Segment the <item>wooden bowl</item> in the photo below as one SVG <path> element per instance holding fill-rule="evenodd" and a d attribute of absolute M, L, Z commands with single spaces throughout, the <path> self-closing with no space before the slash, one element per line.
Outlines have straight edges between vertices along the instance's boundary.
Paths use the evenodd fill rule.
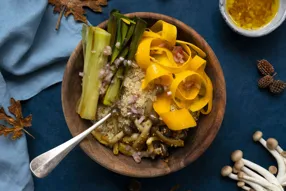
<path fill-rule="evenodd" d="M 192 42 L 207 53 L 207 72 L 213 82 L 214 90 L 213 107 L 212 112 L 208 115 L 201 117 L 196 128 L 192 129 L 190 135 L 186 141 L 185 147 L 174 149 L 169 158 L 167 163 L 160 159 L 153 160 L 144 158 L 140 164 L 135 163 L 132 157 L 128 157 L 123 155 L 115 156 L 112 150 L 100 144 L 90 135 L 81 142 L 80 146 L 88 156 L 96 162 L 110 170 L 120 174 L 135 177 L 155 177 L 165 175 L 174 172 L 183 168 L 201 156 L 210 145 L 214 139 L 222 123 L 225 110 L 226 100 L 226 93 L 224 76 L 219 62 L 212 49 L 200 35 L 190 27 L 175 19 L 161 14 L 141 12 L 127 14 L 127 16 L 132 17 L 136 16 L 145 19 L 149 26 L 153 24 L 160 19 L 177 26 L 178 32 L 178 39 Z M 62 85 L 62 105 L 66 122 L 73 137 L 87 129 L 92 124 L 89 122 L 80 118 L 76 111 L 76 106 L 81 94 L 81 79 L 79 76 L 79 72 L 83 71 L 83 54 L 81 41 L 72 54 L 68 62 L 64 75 Z M 107 20 L 98 26 L 106 28 Z"/>

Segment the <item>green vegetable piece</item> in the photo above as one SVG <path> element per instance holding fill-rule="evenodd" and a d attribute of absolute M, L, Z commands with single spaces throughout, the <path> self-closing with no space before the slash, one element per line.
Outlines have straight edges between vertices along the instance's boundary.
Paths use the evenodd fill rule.
<path fill-rule="evenodd" d="M 120 21 L 122 20 L 117 18 L 117 35 L 114 48 L 113 47 L 113 51 L 111 57 L 111 63 L 113 63 L 118 56 L 120 52 L 122 45 L 121 47 L 122 37 L 121 31 L 122 27 L 122 22 L 124 21 Z M 119 47 L 115 46 L 118 44 L 116 43 L 119 43 Z"/>
<path fill-rule="evenodd" d="M 132 37 L 132 41 L 131 42 L 129 51 L 128 56 L 128 60 L 133 60 L 134 57 L 138 47 L 139 43 L 144 32 L 146 28 L 147 24 L 145 21 L 139 18 L 136 18 L 136 24 L 134 34 Z"/>
<path fill-rule="evenodd" d="M 118 98 L 120 91 L 121 84 L 122 80 L 122 78 L 124 71 L 124 67 L 120 66 L 112 80 L 112 83 L 110 84 L 104 97 L 103 103 L 104 105 L 111 106 Z"/>
<path fill-rule="evenodd" d="M 121 140 L 124 136 L 124 134 L 122 130 L 121 132 L 120 132 L 114 136 L 109 140 L 109 144 L 113 145 Z"/>
<path fill-rule="evenodd" d="M 126 58 L 125 57 L 127 56 L 129 49 L 130 48 L 126 47 L 123 49 L 123 52 L 122 50 L 119 56 L 120 57 Z"/>
<path fill-rule="evenodd" d="M 175 139 L 169 138 L 163 135 L 160 131 L 156 131 L 156 134 L 157 136 L 160 140 L 161 141 L 167 145 L 171 146 L 172 147 L 183 147 L 184 145 L 184 141 L 183 141 L 179 139 Z"/>
<path fill-rule="evenodd" d="M 117 31 L 117 35 L 115 45 L 118 41 L 119 42 L 121 43 L 122 39 L 122 33 L 121 35 L 122 31 L 122 24 L 123 22 L 119 19 L 117 17 L 117 27 L 118 25 Z"/>
<path fill-rule="evenodd" d="M 141 133 L 137 140 L 133 143 L 132 147 L 136 150 L 139 151 L 143 149 L 141 148 L 143 148 L 146 141 L 147 140 L 150 133 L 150 130 L 152 126 L 152 122 L 149 120 L 148 120 L 142 124 L 143 128 Z"/>
<path fill-rule="evenodd" d="M 86 50 L 85 58 L 84 63 L 84 75 L 82 81 L 82 92 L 77 109 L 77 113 L 84 119 L 91 120 L 95 120 L 96 113 L 99 96 L 99 91 L 101 84 L 100 71 L 104 66 L 107 62 L 108 57 L 103 54 L 104 48 L 110 44 L 110 40 L 111 36 L 108 32 L 98 27 L 94 27 L 88 26 Z"/>
<path fill-rule="evenodd" d="M 129 30 L 129 26 L 123 21 L 122 20 L 121 29 L 121 43 L 123 43 L 123 42 L 126 37 L 127 33 Z M 123 47 L 122 44 L 121 46 Z"/>
<path fill-rule="evenodd" d="M 133 20 L 126 16 L 125 16 L 122 14 L 118 12 L 114 13 L 114 15 L 118 18 L 122 19 L 126 19 L 128 21 L 133 24 L 136 24 L 136 21 Z"/>
<path fill-rule="evenodd" d="M 127 136 L 122 139 L 122 142 L 128 144 L 130 144 L 134 142 L 139 136 L 139 134 L 137 133 L 132 134 L 130 137 Z"/>
<path fill-rule="evenodd" d="M 86 52 L 85 50 L 86 50 L 87 41 L 86 37 L 88 36 L 88 25 L 84 24 L 83 23 L 82 30 L 82 39 L 83 53 L 84 57 Z"/>
<path fill-rule="evenodd" d="M 108 146 L 109 144 L 109 143 L 101 137 L 105 136 L 98 131 L 94 130 L 93 132 L 92 130 L 92 134 L 97 140 L 97 141 L 104 145 Z"/>
<path fill-rule="evenodd" d="M 114 155 L 118 155 L 119 153 L 119 145 L 120 144 L 116 143 L 115 144 L 113 147 L 113 151 Z"/>
<path fill-rule="evenodd" d="M 130 146 L 123 143 L 119 143 L 119 148 L 118 148 L 120 153 L 121 153 L 127 156 L 132 156 L 133 153 L 135 153 L 135 150 Z"/>
<path fill-rule="evenodd" d="M 117 19 L 115 15 L 113 14 L 115 13 L 119 13 L 119 11 L 114 9 L 114 11 L 113 9 L 110 13 L 110 16 L 108 22 L 107 29 L 108 33 L 112 34 L 111 35 L 110 46 L 113 48 L 115 44 L 115 40 L 117 28 Z"/>
<path fill-rule="evenodd" d="M 132 36 L 134 32 L 135 27 L 136 25 L 135 24 L 131 24 L 129 28 L 128 32 L 125 38 L 122 43 L 124 45 L 121 47 L 125 47 L 128 43 Z"/>

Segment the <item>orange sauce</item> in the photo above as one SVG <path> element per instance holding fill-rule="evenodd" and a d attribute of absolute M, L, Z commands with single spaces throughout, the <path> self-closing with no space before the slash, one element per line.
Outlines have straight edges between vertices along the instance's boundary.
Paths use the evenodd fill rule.
<path fill-rule="evenodd" d="M 252 30 L 258 29 L 266 25 L 271 22 L 271 21 L 276 15 L 278 11 L 279 5 L 279 0 L 227 0 L 226 5 L 227 10 L 233 21 L 236 25 L 240 27 L 245 29 Z"/>

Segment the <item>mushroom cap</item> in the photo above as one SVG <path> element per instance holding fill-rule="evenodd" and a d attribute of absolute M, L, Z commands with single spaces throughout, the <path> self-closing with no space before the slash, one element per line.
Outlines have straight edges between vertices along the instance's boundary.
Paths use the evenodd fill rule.
<path fill-rule="evenodd" d="M 267 145 L 266 143 L 268 149 L 272 150 L 276 149 L 278 145 L 278 141 L 277 140 L 273 138 L 269 138 L 267 141 Z"/>
<path fill-rule="evenodd" d="M 270 165 L 269 170 L 270 173 L 275 175 L 275 173 L 276 175 L 278 171 L 277 167 L 273 166 L 271 166 Z"/>
<path fill-rule="evenodd" d="M 256 131 L 253 135 L 253 140 L 256 142 L 260 140 L 262 138 L 263 134 L 261 131 Z"/>
<path fill-rule="evenodd" d="M 231 156 L 231 160 L 234 162 L 236 162 L 242 159 L 243 157 L 243 152 L 241 150 L 237 150 L 233 152 Z"/>
<path fill-rule="evenodd" d="M 224 166 L 221 170 L 221 175 L 225 177 L 230 175 L 232 172 L 232 167 L 228 166 Z"/>
<path fill-rule="evenodd" d="M 286 151 L 283 151 L 281 154 L 282 157 L 286 158 Z"/>
<path fill-rule="evenodd" d="M 234 163 L 236 164 L 234 166 L 236 170 L 240 171 L 241 169 L 244 165 L 243 161 L 241 160 L 238 161 Z"/>
<path fill-rule="evenodd" d="M 237 181 L 237 186 L 241 188 L 241 187 L 245 186 L 245 183 L 241 181 L 239 181 L 238 183 Z"/>
<path fill-rule="evenodd" d="M 236 168 L 233 168 L 233 173 L 236 174 L 239 172 Z"/>
<path fill-rule="evenodd" d="M 245 173 L 241 171 L 238 173 L 238 178 L 241 179 L 244 177 Z"/>

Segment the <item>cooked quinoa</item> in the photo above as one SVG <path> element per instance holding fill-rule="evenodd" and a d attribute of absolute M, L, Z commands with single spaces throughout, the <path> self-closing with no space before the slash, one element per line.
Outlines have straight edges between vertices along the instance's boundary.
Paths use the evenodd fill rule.
<path fill-rule="evenodd" d="M 114 128 L 114 124 L 112 119 L 110 119 L 98 128 L 102 132 L 110 138 L 116 134 L 121 131 L 124 125 L 130 125 L 131 122 L 128 117 L 133 114 L 137 114 L 139 116 L 144 116 L 144 109 L 146 105 L 146 102 L 150 99 L 155 102 L 156 96 L 153 90 L 142 90 L 141 87 L 142 81 L 145 76 L 144 71 L 138 67 L 134 67 L 129 69 L 127 73 L 123 82 L 123 85 L 119 101 L 117 103 L 117 107 L 120 108 L 121 115 L 119 115 L 117 120 L 118 128 L 118 132 L 114 132 L 116 128 Z M 111 111 L 111 107 L 105 106 L 101 104 L 98 107 L 97 115 L 97 119 L 101 119 Z"/>

